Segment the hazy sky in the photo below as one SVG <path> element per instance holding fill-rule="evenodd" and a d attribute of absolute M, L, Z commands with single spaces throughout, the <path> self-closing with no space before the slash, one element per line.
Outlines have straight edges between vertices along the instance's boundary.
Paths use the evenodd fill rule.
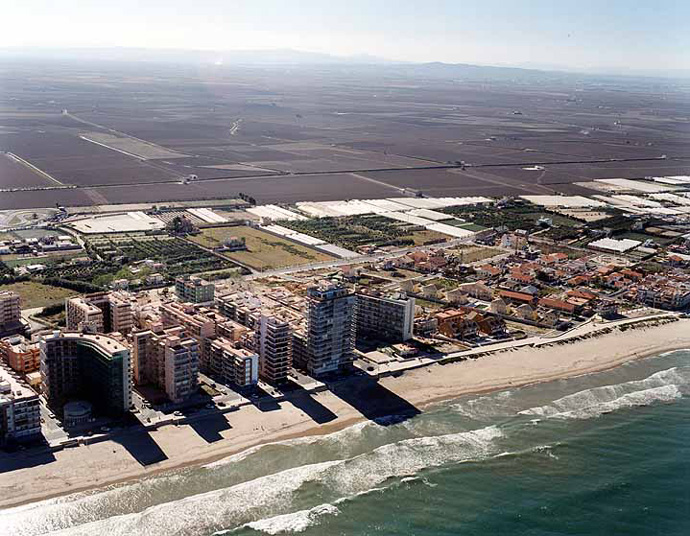
<path fill-rule="evenodd" d="M 345 0 L 0 0 L 0 46 L 57 46 L 61 47 L 122 46 L 160 48 L 219 49 L 256 49 L 289 48 L 342 55 L 369 54 L 397 60 L 460 62 L 488 64 L 545 64 L 586 68 L 690 69 L 690 0 L 478 0 Z"/>

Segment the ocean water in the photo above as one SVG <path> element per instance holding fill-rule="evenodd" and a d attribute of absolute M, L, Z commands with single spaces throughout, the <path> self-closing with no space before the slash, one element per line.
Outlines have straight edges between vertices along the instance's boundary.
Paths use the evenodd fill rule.
<path fill-rule="evenodd" d="M 549 535 L 690 535 L 690 351 L 677 351 L 629 364 L 604 373 L 449 401 L 411 419 L 398 416 L 359 424 L 327 436 L 298 439 L 256 448 L 202 467 L 189 468 L 117 486 L 0 511 L 0 536 L 51 534 L 73 535 L 247 535 L 300 533 L 306 535 Z"/>

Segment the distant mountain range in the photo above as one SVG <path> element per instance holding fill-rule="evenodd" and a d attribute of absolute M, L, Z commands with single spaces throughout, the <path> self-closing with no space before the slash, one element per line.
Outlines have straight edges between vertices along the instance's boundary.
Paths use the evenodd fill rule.
<path fill-rule="evenodd" d="M 360 55 L 343 57 L 321 53 L 284 49 L 211 51 L 206 50 L 164 49 L 132 48 L 128 47 L 98 48 L 52 48 L 30 47 L 13 47 L 11 48 L 0 48 L 0 57 L 66 59 L 77 59 L 93 61 L 159 62 L 170 63 L 239 64 L 244 65 L 282 65 L 286 64 L 303 65 L 346 64 L 392 64 L 396 62 L 368 55 Z"/>
<path fill-rule="evenodd" d="M 622 68 L 576 70 L 556 65 L 542 65 L 534 64 L 490 66 L 458 63 L 430 62 L 422 63 L 396 61 L 365 54 L 350 56 L 337 56 L 328 54 L 287 49 L 213 51 L 206 50 L 158 49 L 119 47 L 89 48 L 64 48 L 13 47 L 0 49 L 0 59 L 38 59 L 124 62 L 128 63 L 147 62 L 151 63 L 264 66 L 325 66 L 329 65 L 352 66 L 389 66 L 400 72 L 413 75 L 448 78 L 459 77 L 482 78 L 498 78 L 543 76 L 547 73 L 555 74 L 604 75 L 646 77 L 690 78 L 690 70 L 665 71 L 661 70 L 620 69 Z"/>

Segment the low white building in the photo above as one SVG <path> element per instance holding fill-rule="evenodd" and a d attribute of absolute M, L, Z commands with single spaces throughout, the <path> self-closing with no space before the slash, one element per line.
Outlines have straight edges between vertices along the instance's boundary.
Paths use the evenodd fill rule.
<path fill-rule="evenodd" d="M 623 239 L 603 238 L 589 243 L 588 246 L 591 249 L 602 251 L 618 253 L 623 253 L 638 247 L 641 243 L 640 241 L 629 239 Z"/>

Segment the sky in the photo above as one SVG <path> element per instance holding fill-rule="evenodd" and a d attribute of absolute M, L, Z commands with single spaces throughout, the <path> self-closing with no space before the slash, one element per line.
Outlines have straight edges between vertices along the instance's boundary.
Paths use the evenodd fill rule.
<path fill-rule="evenodd" d="M 288 48 L 343 56 L 367 54 L 388 59 L 419 62 L 436 61 L 490 65 L 549 66 L 580 70 L 663 70 L 690 69 L 690 0 L 368 0 L 0 0 L 0 48 L 33 46 L 46 47 L 132 47 L 219 50 Z"/>

